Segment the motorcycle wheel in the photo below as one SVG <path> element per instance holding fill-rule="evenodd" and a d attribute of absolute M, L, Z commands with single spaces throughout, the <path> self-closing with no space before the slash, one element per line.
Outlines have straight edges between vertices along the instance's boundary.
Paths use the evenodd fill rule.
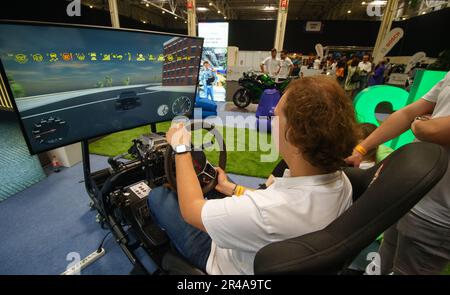
<path fill-rule="evenodd" d="M 240 88 L 234 93 L 233 98 L 233 102 L 236 106 L 240 108 L 244 108 L 248 106 L 250 104 L 251 100 L 249 95 L 248 90 L 244 89 L 245 88 Z"/>

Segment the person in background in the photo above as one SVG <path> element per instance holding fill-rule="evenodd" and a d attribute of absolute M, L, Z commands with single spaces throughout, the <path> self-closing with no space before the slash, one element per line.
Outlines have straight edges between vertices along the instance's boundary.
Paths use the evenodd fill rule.
<path fill-rule="evenodd" d="M 287 79 L 290 75 L 291 76 L 293 68 L 293 64 L 290 58 L 288 57 L 287 56 L 287 52 L 284 50 L 283 49 L 280 53 L 280 69 L 278 75 L 278 80 L 282 81 Z"/>
<path fill-rule="evenodd" d="M 351 62 L 356 58 L 356 55 L 354 54 L 350 54 L 349 58 L 347 60 L 346 58 L 347 66 L 350 66 Z"/>
<path fill-rule="evenodd" d="M 447 169 L 446 173 L 436 186 L 429 191 L 413 208 L 394 225 L 385 232 L 383 241 L 379 251 L 381 258 L 381 274 L 387 274 L 391 273 L 398 274 L 420 275 L 429 274 L 440 274 L 450 261 L 450 169 Z M 420 99 L 393 113 L 367 138 L 356 146 L 351 157 L 346 159 L 346 163 L 358 167 L 368 151 L 381 144 L 400 135 L 410 128 L 418 141 L 430 142 L 444 146 L 450 157 L 450 71 L 445 77 Z"/>
<path fill-rule="evenodd" d="M 382 60 L 377 65 L 374 70 L 373 75 L 371 75 L 369 79 L 368 86 L 380 85 L 384 84 L 385 75 L 384 77 L 385 69 L 385 62 L 386 61 Z"/>
<path fill-rule="evenodd" d="M 329 69 L 330 73 L 331 76 L 335 77 L 336 73 L 337 65 L 337 61 L 335 59 L 331 58 L 331 64 Z"/>
<path fill-rule="evenodd" d="M 368 84 L 368 79 L 371 72 L 372 74 L 372 64 L 369 60 L 369 55 L 364 55 L 362 60 L 363 61 L 359 62 L 358 66 L 360 77 L 360 83 L 359 87 L 361 90 L 366 88 Z"/>
<path fill-rule="evenodd" d="M 274 47 L 271 51 L 271 56 L 270 56 L 263 60 L 260 66 L 261 70 L 261 72 L 268 75 L 272 78 L 275 79 L 279 73 L 280 69 L 280 60 L 277 59 L 277 51 Z"/>
<path fill-rule="evenodd" d="M 301 68 L 299 64 L 299 62 L 297 59 L 293 61 L 293 67 L 291 75 L 295 77 L 301 76 L 300 75 L 300 70 Z"/>
<path fill-rule="evenodd" d="M 208 61 L 204 61 L 203 65 L 204 67 L 200 79 L 201 80 L 205 90 L 205 94 L 206 98 L 210 98 L 213 102 L 214 100 L 214 91 L 213 87 L 218 79 L 215 71 L 210 65 Z"/>
<path fill-rule="evenodd" d="M 313 69 L 318 70 L 320 69 L 321 59 L 319 56 L 317 56 L 313 63 Z"/>
<path fill-rule="evenodd" d="M 344 87 L 345 81 L 346 63 L 346 62 L 343 57 L 341 59 L 337 64 L 336 69 L 336 73 L 335 75 L 337 80 L 342 87 Z"/>
<path fill-rule="evenodd" d="M 384 83 L 388 83 L 387 82 L 389 78 L 390 73 L 392 69 L 392 65 L 390 61 L 390 58 L 386 58 L 386 61 L 384 75 Z"/>
<path fill-rule="evenodd" d="M 347 76 L 345 82 L 344 88 L 348 96 L 349 96 L 352 100 L 356 90 L 358 89 L 360 84 L 359 79 L 359 67 L 358 69 L 359 60 L 354 58 L 351 63 L 348 67 Z"/>

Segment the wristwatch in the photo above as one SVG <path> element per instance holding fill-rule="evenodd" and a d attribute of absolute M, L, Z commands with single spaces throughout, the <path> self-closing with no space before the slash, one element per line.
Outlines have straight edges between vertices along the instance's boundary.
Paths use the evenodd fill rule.
<path fill-rule="evenodd" d="M 192 149 L 188 146 L 183 144 L 179 144 L 181 145 L 178 145 L 174 148 L 175 154 L 183 154 L 188 152 Z"/>

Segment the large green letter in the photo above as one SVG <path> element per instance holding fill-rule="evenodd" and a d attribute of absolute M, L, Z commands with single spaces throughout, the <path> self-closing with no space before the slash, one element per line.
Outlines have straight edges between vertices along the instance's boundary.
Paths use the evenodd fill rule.
<path fill-rule="evenodd" d="M 398 110 L 411 103 L 419 99 L 443 78 L 448 72 L 436 71 L 431 71 L 419 70 L 416 75 L 415 80 L 410 93 L 403 89 L 398 87 L 383 85 L 375 86 L 367 88 L 360 92 L 356 97 L 354 103 L 356 115 L 359 122 L 367 122 L 372 123 L 378 126 L 379 123 L 375 115 L 375 110 L 378 105 L 383 102 L 390 103 L 393 111 Z M 393 149 L 396 149 L 414 140 L 414 134 L 409 130 L 398 137 L 385 143 Z"/>

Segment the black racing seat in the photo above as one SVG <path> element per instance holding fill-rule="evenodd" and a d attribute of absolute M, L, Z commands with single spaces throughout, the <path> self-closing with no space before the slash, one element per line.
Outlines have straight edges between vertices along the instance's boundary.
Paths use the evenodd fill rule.
<path fill-rule="evenodd" d="M 404 215 L 441 179 L 447 170 L 448 160 L 447 151 L 439 145 L 428 143 L 414 143 L 402 147 L 394 152 L 381 163 L 369 170 L 346 168 L 345 172 L 352 184 L 354 192 L 354 204 L 344 213 L 322 230 L 287 240 L 270 244 L 259 250 L 255 258 L 254 267 L 255 274 L 336 274 L 343 270 L 355 256 Z M 371 184 L 374 174 L 382 164 L 381 174 Z"/>
<path fill-rule="evenodd" d="M 259 250 L 255 258 L 254 267 L 255 274 L 338 274 L 349 264 L 358 253 L 376 239 L 379 235 L 396 222 L 405 214 L 442 178 L 447 169 L 448 162 L 447 151 L 441 146 L 428 143 L 414 143 L 402 147 L 394 152 L 381 163 L 370 169 L 364 170 L 349 167 L 344 170 L 352 183 L 354 204 L 350 208 L 324 229 L 298 237 L 270 244 Z M 194 267 L 174 251 L 169 251 L 163 259 L 163 269 L 171 274 L 203 274 L 203 272 Z M 281 162 L 273 171 L 280 171 L 285 162 Z M 383 165 L 377 178 L 373 177 L 382 164 Z"/>

